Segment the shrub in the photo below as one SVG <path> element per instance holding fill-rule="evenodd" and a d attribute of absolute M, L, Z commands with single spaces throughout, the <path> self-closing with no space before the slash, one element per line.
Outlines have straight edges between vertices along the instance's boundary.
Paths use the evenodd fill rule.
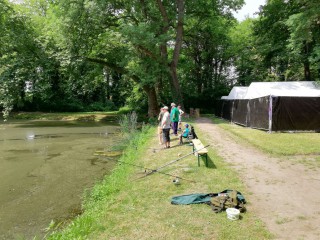
<path fill-rule="evenodd" d="M 120 123 L 122 133 L 131 135 L 132 134 L 136 132 L 137 128 L 137 121 L 138 117 L 136 113 L 134 112 L 132 112 L 127 114 L 119 116 L 119 125 Z"/>
<path fill-rule="evenodd" d="M 110 111 L 115 110 L 115 104 L 111 101 L 106 101 L 106 103 L 98 102 L 91 103 L 88 107 L 87 111 Z"/>
<path fill-rule="evenodd" d="M 118 113 L 121 114 L 127 114 L 133 111 L 133 109 L 128 106 L 126 106 L 119 108 L 119 109 Z"/>

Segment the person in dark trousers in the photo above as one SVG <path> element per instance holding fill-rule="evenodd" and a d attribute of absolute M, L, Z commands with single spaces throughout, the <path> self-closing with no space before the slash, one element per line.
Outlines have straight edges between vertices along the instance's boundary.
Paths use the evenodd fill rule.
<path fill-rule="evenodd" d="M 171 103 L 171 109 L 170 116 L 172 124 L 173 132 L 177 137 L 178 133 L 177 135 L 178 128 L 179 117 L 180 113 L 178 108 L 177 108 L 175 103 Z"/>
<path fill-rule="evenodd" d="M 170 115 L 168 111 L 168 107 L 166 106 L 162 108 L 164 112 L 161 123 L 163 134 L 163 141 L 165 144 L 165 148 L 170 148 L 170 132 L 171 124 Z"/>

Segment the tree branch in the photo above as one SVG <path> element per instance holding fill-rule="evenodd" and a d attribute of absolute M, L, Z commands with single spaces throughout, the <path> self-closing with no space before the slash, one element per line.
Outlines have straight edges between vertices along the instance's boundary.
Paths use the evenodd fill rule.
<path fill-rule="evenodd" d="M 158 7 L 162 17 L 164 23 L 163 30 L 162 28 L 163 33 L 166 33 L 169 29 L 170 24 L 168 16 L 166 11 L 162 3 L 162 0 L 157 0 Z"/>
<path fill-rule="evenodd" d="M 148 56 L 154 60 L 159 61 L 159 59 L 149 50 L 141 45 L 135 45 L 135 47 L 143 53 Z"/>
<path fill-rule="evenodd" d="M 185 0 L 176 0 L 177 6 L 178 15 L 176 31 L 176 38 L 174 50 L 173 54 L 173 58 L 171 64 L 172 65 L 177 66 L 179 58 L 179 56 L 182 44 L 183 35 L 183 31 L 184 15 Z"/>
<path fill-rule="evenodd" d="M 103 59 L 87 57 L 84 58 L 87 60 L 87 61 L 96 63 L 101 64 L 119 73 L 128 75 L 131 79 L 137 83 L 141 84 L 141 79 L 137 75 L 131 74 L 129 72 L 126 68 L 118 66 L 115 64 L 107 61 Z"/>

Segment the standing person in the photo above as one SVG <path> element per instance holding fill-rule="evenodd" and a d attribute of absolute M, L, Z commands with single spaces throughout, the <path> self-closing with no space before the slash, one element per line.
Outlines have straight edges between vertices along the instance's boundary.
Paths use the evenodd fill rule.
<path fill-rule="evenodd" d="M 158 122 L 159 122 L 158 126 L 158 130 L 159 144 L 162 145 L 163 143 L 162 128 L 162 120 L 164 113 L 163 107 L 162 109 L 161 107 L 160 112 L 158 116 Z"/>
<path fill-rule="evenodd" d="M 182 116 L 184 113 L 185 112 L 181 109 L 181 105 L 178 105 L 179 115 L 179 119 L 178 126 L 179 130 L 181 130 L 182 122 Z"/>
<path fill-rule="evenodd" d="M 173 123 L 172 125 L 173 129 L 173 133 L 177 136 L 178 135 L 177 132 L 178 128 L 179 116 L 180 114 L 178 108 L 177 108 L 175 103 L 171 103 L 171 111 L 170 115 L 172 123 Z"/>
<path fill-rule="evenodd" d="M 165 148 L 170 148 L 170 127 L 171 129 L 170 123 L 171 125 L 170 115 L 168 111 L 168 107 L 166 106 L 162 108 L 164 112 L 161 123 L 163 134 L 163 141 L 165 144 Z"/>

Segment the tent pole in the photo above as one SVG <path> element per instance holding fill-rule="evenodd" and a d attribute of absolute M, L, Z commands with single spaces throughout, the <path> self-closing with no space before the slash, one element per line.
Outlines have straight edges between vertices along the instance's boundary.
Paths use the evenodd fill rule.
<path fill-rule="evenodd" d="M 232 124 L 233 122 L 233 118 L 234 104 L 234 100 L 232 100 L 231 114 L 231 118 L 230 116 L 231 120 L 230 120 Z"/>
<path fill-rule="evenodd" d="M 267 132 L 271 133 L 272 131 L 272 111 L 273 99 L 271 94 L 269 97 L 269 131 Z"/>

